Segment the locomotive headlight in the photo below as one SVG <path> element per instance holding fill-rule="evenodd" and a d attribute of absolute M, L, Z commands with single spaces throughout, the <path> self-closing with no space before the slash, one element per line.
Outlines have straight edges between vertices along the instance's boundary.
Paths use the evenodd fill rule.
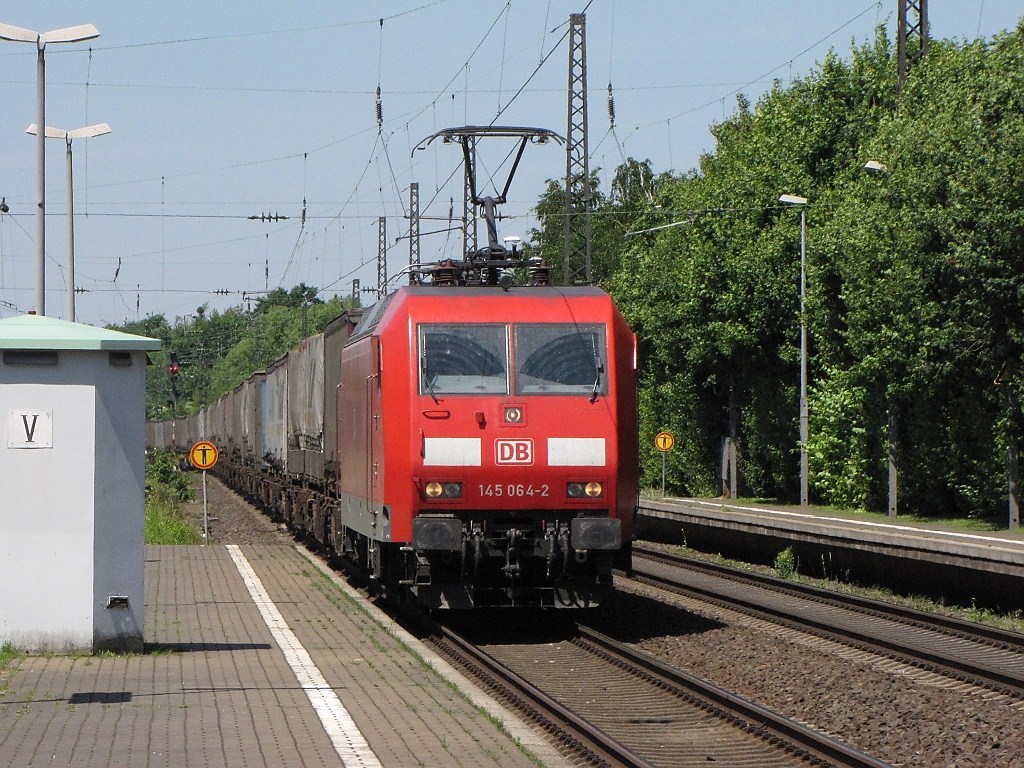
<path fill-rule="evenodd" d="M 523 421 L 523 411 L 521 407 L 514 406 L 504 407 L 504 422 L 508 424 L 521 424 Z"/>
<path fill-rule="evenodd" d="M 432 499 L 461 499 L 463 496 L 463 485 L 459 482 L 444 482 L 430 481 L 424 487 L 424 492 L 427 498 Z"/>
<path fill-rule="evenodd" d="M 600 498 L 603 494 L 603 486 L 601 482 L 592 481 L 590 482 L 569 482 L 566 487 L 567 496 L 572 499 L 595 498 Z"/>

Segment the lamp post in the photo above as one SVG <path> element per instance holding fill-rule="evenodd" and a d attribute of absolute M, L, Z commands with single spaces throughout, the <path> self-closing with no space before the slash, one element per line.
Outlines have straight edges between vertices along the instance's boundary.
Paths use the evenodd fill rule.
<path fill-rule="evenodd" d="M 74 198 L 73 183 L 72 143 L 75 138 L 89 138 L 107 134 L 111 132 L 109 125 L 103 123 L 68 131 L 46 126 L 44 133 L 44 138 L 57 138 L 64 139 L 66 143 L 67 212 L 68 247 L 67 268 L 67 275 L 68 295 L 67 300 L 68 314 L 67 319 L 71 322 L 75 322 L 75 286 L 73 202 Z M 37 135 L 37 129 L 36 124 L 31 124 L 26 133 Z"/>
<path fill-rule="evenodd" d="M 896 405 L 890 394 L 888 406 L 887 442 L 888 492 L 888 517 L 893 519 L 897 518 L 898 489 L 897 443 L 896 439 L 897 429 L 897 418 Z M 886 174 L 888 170 L 887 166 L 878 160 L 869 160 L 862 165 L 864 170 L 872 174 Z"/>
<path fill-rule="evenodd" d="M 800 259 L 800 389 L 799 416 L 800 464 L 800 506 L 807 506 L 809 501 L 808 488 L 808 463 L 807 446 L 809 434 L 808 415 L 807 381 L 808 351 L 805 307 L 806 303 L 806 207 L 809 200 L 805 197 L 789 194 L 782 194 L 779 198 L 780 203 L 800 206 L 800 234 L 801 238 Z"/>
<path fill-rule="evenodd" d="M 35 43 L 37 47 L 37 125 L 45 126 L 45 66 L 44 51 L 47 43 L 64 43 L 79 42 L 96 38 L 100 34 L 94 25 L 89 24 L 55 30 L 43 33 L 0 23 L 0 39 L 10 41 Z M 36 238 L 36 269 L 35 308 L 38 315 L 45 315 L 45 158 L 44 135 L 39 133 L 37 143 L 37 183 Z"/>

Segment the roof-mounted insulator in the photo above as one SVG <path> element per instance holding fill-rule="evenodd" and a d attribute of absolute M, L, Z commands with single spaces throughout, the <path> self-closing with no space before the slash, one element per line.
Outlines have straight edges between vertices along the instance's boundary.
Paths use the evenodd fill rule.
<path fill-rule="evenodd" d="M 431 279 L 432 284 L 436 286 L 453 286 L 458 284 L 458 271 L 451 259 L 449 259 L 444 262 L 436 264 L 432 272 Z"/>
<path fill-rule="evenodd" d="M 532 286 L 545 286 L 549 284 L 549 277 L 550 269 L 544 260 L 542 259 L 535 262 L 531 260 L 530 266 L 528 268 L 528 273 Z"/>

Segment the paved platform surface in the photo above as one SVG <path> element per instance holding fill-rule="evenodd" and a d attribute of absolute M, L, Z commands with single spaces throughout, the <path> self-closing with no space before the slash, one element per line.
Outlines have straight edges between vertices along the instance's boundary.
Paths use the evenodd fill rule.
<path fill-rule="evenodd" d="M 0 766 L 132 766 L 439 766 L 562 766 L 565 762 L 541 739 L 399 629 L 387 625 L 356 593 L 313 559 L 288 545 L 234 546 L 146 547 L 146 653 L 137 655 L 21 657 L 0 674 Z"/>
<path fill-rule="evenodd" d="M 807 508 L 746 504 L 722 500 L 667 498 L 645 498 L 640 501 L 638 528 L 642 531 L 645 524 L 691 524 L 740 532 L 753 536 L 773 536 L 822 544 L 833 544 L 889 557 L 896 557 L 992 573 L 1014 578 L 1024 578 L 1024 538 L 1019 533 L 971 532 L 900 520 L 870 520 Z"/>

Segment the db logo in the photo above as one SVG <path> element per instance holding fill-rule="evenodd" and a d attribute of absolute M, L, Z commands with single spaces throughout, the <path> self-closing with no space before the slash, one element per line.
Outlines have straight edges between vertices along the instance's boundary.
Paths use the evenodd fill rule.
<path fill-rule="evenodd" d="M 495 446 L 496 450 L 495 460 L 497 464 L 529 465 L 533 464 L 533 439 L 521 439 L 519 440 L 496 440 Z"/>

